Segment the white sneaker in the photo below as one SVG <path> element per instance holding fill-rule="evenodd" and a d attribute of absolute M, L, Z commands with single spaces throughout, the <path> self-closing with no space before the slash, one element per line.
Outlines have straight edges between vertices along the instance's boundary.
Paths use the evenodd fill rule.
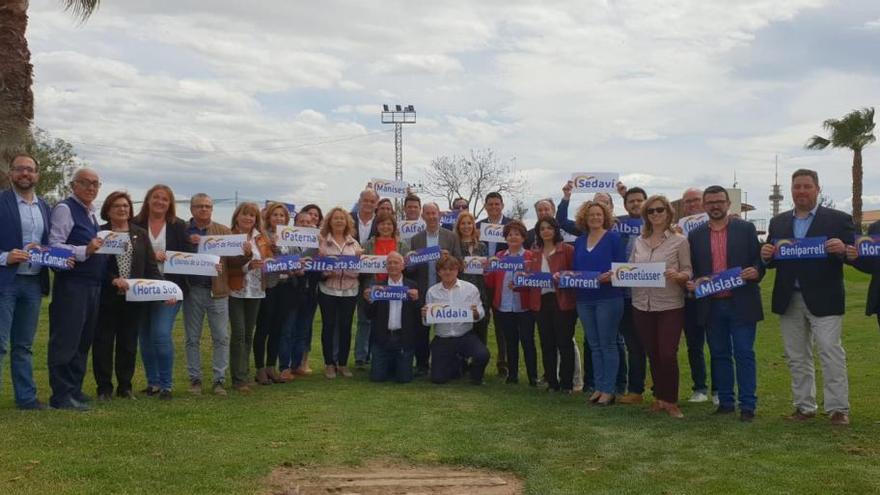
<path fill-rule="evenodd" d="M 689 402 L 695 403 L 699 403 L 708 401 L 709 399 L 707 395 L 705 393 L 697 391 L 698 392 L 694 392 L 689 400 Z"/>
<path fill-rule="evenodd" d="M 717 406 L 720 404 L 719 397 L 717 392 L 713 392 L 715 393 L 712 393 L 712 399 L 713 405 Z"/>

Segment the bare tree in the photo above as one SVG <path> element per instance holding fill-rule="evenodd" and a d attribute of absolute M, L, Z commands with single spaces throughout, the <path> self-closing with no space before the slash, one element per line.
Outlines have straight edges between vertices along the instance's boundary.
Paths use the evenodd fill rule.
<path fill-rule="evenodd" d="M 522 193 L 525 185 L 525 179 L 522 173 L 517 171 L 512 163 L 503 162 L 497 158 L 492 149 L 471 150 L 469 156 L 439 156 L 432 161 L 425 175 L 424 189 L 429 195 L 446 198 L 449 208 L 451 208 L 453 200 L 458 197 L 467 199 L 474 215 L 478 217 L 484 211 L 483 200 L 488 192 L 496 192 L 514 197 Z"/>
<path fill-rule="evenodd" d="M 529 213 L 529 208 L 520 197 L 514 197 L 513 203 L 505 214 L 509 217 L 518 220 L 522 221 L 525 216 Z"/>

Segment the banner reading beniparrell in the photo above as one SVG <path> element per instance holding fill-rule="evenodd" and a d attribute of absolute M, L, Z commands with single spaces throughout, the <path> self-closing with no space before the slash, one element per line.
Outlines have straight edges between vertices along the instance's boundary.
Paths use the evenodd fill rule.
<path fill-rule="evenodd" d="M 817 236 L 813 237 L 780 239 L 775 241 L 776 250 L 774 254 L 774 259 L 779 260 L 814 259 L 825 258 L 827 255 L 825 248 L 825 244 L 827 240 L 827 236 Z"/>
<path fill-rule="evenodd" d="M 666 267 L 665 263 L 661 262 L 652 262 L 648 263 L 612 263 L 612 285 L 616 287 L 666 287 L 666 280 L 664 274 Z"/>
<path fill-rule="evenodd" d="M 212 254 L 202 254 L 171 251 L 166 251 L 166 259 L 163 266 L 164 273 L 169 274 L 180 274 L 193 275 L 214 276 L 218 275 L 216 267 L 220 261 L 220 256 Z"/>
<path fill-rule="evenodd" d="M 97 237 L 103 239 L 102 247 L 95 251 L 98 254 L 102 254 L 119 255 L 125 253 L 128 248 L 130 237 L 128 232 L 116 232 L 108 230 L 102 230 L 97 233 Z"/>
<path fill-rule="evenodd" d="M 405 286 L 385 286 L 377 285 L 371 287 L 370 297 L 372 301 L 404 301 L 408 299 L 408 295 L 409 287 Z"/>
<path fill-rule="evenodd" d="M 381 197 L 405 198 L 408 193 L 409 184 L 405 181 L 394 181 L 374 178 L 372 181 L 372 185 L 375 192 Z"/>
<path fill-rule="evenodd" d="M 507 242 L 503 235 L 504 226 L 500 224 L 483 223 L 480 227 L 480 240 L 487 243 L 491 242 L 500 243 Z"/>
<path fill-rule="evenodd" d="M 544 288 L 551 289 L 554 287 L 552 273 L 546 272 L 532 272 L 518 271 L 513 274 L 512 281 L 515 288 Z"/>
<path fill-rule="evenodd" d="M 863 236 L 859 236 L 855 241 L 855 244 L 857 251 L 859 257 L 875 257 L 880 256 L 880 236 L 876 235 L 867 235 Z"/>
<path fill-rule="evenodd" d="M 307 248 L 319 248 L 320 231 L 316 228 L 296 226 L 282 226 L 276 226 L 276 241 L 279 246 Z"/>
<path fill-rule="evenodd" d="M 125 294 L 126 301 L 133 302 L 160 301 L 166 301 L 172 299 L 182 301 L 184 297 L 181 288 L 176 284 L 170 281 L 146 279 L 125 279 L 128 285 L 128 289 Z"/>
<path fill-rule="evenodd" d="M 74 257 L 73 251 L 65 248 L 42 246 L 30 248 L 28 251 L 30 257 L 29 262 L 34 265 L 44 266 L 53 268 L 57 270 L 67 270 L 72 269 L 67 262 Z"/>
<path fill-rule="evenodd" d="M 695 298 L 701 298 L 731 290 L 745 285 L 745 281 L 741 277 L 742 267 L 735 267 L 724 271 L 707 276 L 701 277 L 695 280 Z"/>
<path fill-rule="evenodd" d="M 405 263 L 407 267 L 414 266 L 435 261 L 439 261 L 442 256 L 440 246 L 431 246 L 406 253 L 405 258 Z"/>
<path fill-rule="evenodd" d="M 608 193 L 612 193 L 616 192 L 619 178 L 619 174 L 615 173 L 605 173 L 584 172 L 572 174 L 572 178 L 573 186 L 572 193 L 594 193 L 599 192 Z"/>
<path fill-rule="evenodd" d="M 272 258 L 267 258 L 264 262 L 262 270 L 266 273 L 282 273 L 301 270 L 302 264 L 299 255 L 283 255 Z"/>
<path fill-rule="evenodd" d="M 448 323 L 455 323 L 472 322 L 474 321 L 472 308 L 464 306 L 453 305 L 441 303 L 432 303 L 426 305 L 427 311 L 425 320 L 427 324 Z"/>
<path fill-rule="evenodd" d="M 221 256 L 241 256 L 244 252 L 244 244 L 248 242 L 246 234 L 232 234 L 228 235 L 207 235 L 200 238 L 198 249 L 198 254 L 207 254 Z"/>
<path fill-rule="evenodd" d="M 566 289 L 600 289 L 600 284 L 597 278 L 600 276 L 600 272 L 592 271 L 561 271 L 559 274 L 559 288 Z"/>

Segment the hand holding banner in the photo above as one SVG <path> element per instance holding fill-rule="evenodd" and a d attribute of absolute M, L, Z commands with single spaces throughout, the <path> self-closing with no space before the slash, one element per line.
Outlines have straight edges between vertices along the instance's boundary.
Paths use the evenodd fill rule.
<path fill-rule="evenodd" d="M 661 288 L 666 286 L 666 280 L 664 274 L 666 268 L 666 264 L 662 262 L 638 263 L 620 263 L 612 262 L 612 285 L 615 287 L 652 287 Z"/>
<path fill-rule="evenodd" d="M 824 236 L 818 236 L 814 237 L 780 239 L 775 241 L 776 250 L 773 257 L 778 260 L 815 259 L 825 258 L 827 254 L 825 250 L 825 244 L 828 238 Z"/>
<path fill-rule="evenodd" d="M 425 320 L 427 324 L 448 323 L 458 323 L 473 322 L 474 320 L 472 308 L 465 306 L 453 305 L 442 303 L 432 303 L 426 305 L 426 311 Z"/>
<path fill-rule="evenodd" d="M 276 244 L 279 246 L 309 248 L 319 248 L 319 243 L 320 233 L 319 229 L 315 228 L 296 226 L 284 226 L 280 225 L 276 227 Z"/>
<path fill-rule="evenodd" d="M 572 175 L 573 188 L 572 193 L 595 193 L 599 192 L 606 193 L 615 193 L 617 189 L 617 185 L 619 180 L 619 174 L 615 173 L 576 173 Z"/>
<path fill-rule="evenodd" d="M 223 256 L 241 256 L 244 252 L 244 244 L 248 242 L 247 234 L 233 234 L 229 235 L 212 235 L 202 236 L 199 241 L 198 252 L 200 254 Z"/>
<path fill-rule="evenodd" d="M 109 230 L 102 230 L 97 233 L 97 237 L 102 239 L 103 241 L 102 247 L 98 249 L 95 253 L 100 254 L 104 254 L 117 255 L 124 254 L 127 249 L 130 242 L 130 237 L 128 232 L 116 232 Z"/>
<path fill-rule="evenodd" d="M 698 299 L 734 289 L 745 285 L 745 281 L 741 277 L 742 267 L 735 267 L 718 273 L 698 278 L 694 282 L 696 286 L 695 295 Z"/>
<path fill-rule="evenodd" d="M 158 301 L 165 301 L 173 299 L 179 301 L 183 301 L 183 293 L 179 286 L 172 282 L 162 280 L 140 279 L 125 279 L 128 288 L 125 294 L 126 301 L 133 302 Z"/>
<path fill-rule="evenodd" d="M 166 259 L 163 266 L 164 273 L 171 274 L 182 274 L 193 275 L 214 276 L 218 275 L 216 267 L 220 262 L 220 256 L 212 254 L 200 254 L 172 251 L 166 251 Z"/>

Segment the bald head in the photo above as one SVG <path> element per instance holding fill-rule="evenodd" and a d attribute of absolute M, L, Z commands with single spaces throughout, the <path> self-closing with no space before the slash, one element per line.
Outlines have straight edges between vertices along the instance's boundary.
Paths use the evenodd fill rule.
<path fill-rule="evenodd" d="M 396 251 L 392 251 L 386 255 L 386 267 L 389 277 L 395 280 L 399 279 L 400 275 L 401 275 L 405 265 L 405 261 L 403 255 Z"/>
<path fill-rule="evenodd" d="M 423 205 L 422 210 L 422 218 L 426 224 L 427 230 L 433 233 L 439 229 L 440 209 L 436 202 L 428 202 Z"/>

